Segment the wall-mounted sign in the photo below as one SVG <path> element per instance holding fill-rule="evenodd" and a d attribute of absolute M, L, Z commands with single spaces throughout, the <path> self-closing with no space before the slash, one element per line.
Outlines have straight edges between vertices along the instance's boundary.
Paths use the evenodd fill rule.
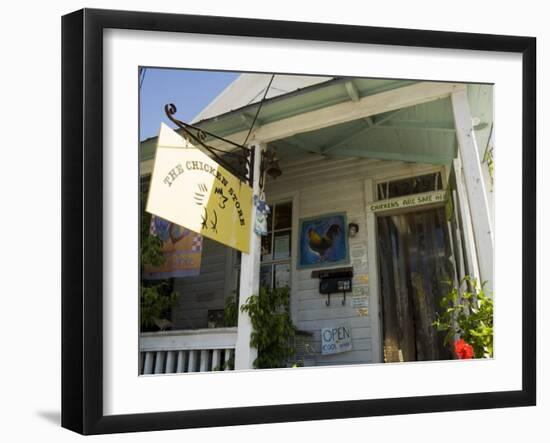
<path fill-rule="evenodd" d="M 342 325 L 321 329 L 321 351 L 322 355 L 327 355 L 340 353 L 349 351 L 352 349 L 351 328 L 347 326 Z"/>
<path fill-rule="evenodd" d="M 351 299 L 351 307 L 354 308 L 359 308 L 368 307 L 368 297 L 365 295 L 361 295 L 359 296 L 353 296 Z"/>
<path fill-rule="evenodd" d="M 304 268 L 334 266 L 338 264 L 349 263 L 349 256 L 347 230 L 347 219 L 345 213 L 339 213 L 335 214 L 329 214 L 300 220 L 299 231 L 299 240 L 298 261 L 297 266 L 300 270 Z"/>
<path fill-rule="evenodd" d="M 371 203 L 368 207 L 370 211 L 374 212 L 392 210 L 398 209 L 438 203 L 444 203 L 446 198 L 446 191 L 435 191 L 421 194 L 405 196 Z"/>
<path fill-rule="evenodd" d="M 290 255 L 290 235 L 276 235 L 274 238 L 274 258 L 275 260 L 288 258 Z"/>
<path fill-rule="evenodd" d="M 252 189 L 164 124 L 161 124 L 146 211 L 248 254 L 249 250 L 252 197 Z"/>
<path fill-rule="evenodd" d="M 367 316 L 368 314 L 368 308 L 366 307 L 361 307 L 363 308 L 359 308 L 356 310 L 358 315 L 361 317 Z"/>

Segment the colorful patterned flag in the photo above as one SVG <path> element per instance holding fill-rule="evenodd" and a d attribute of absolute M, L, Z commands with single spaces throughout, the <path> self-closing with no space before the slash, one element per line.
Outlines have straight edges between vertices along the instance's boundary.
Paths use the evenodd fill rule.
<path fill-rule="evenodd" d="M 151 216 L 150 234 L 159 237 L 163 242 L 162 250 L 165 257 L 164 265 L 158 266 L 145 265 L 142 276 L 143 279 L 160 279 L 196 276 L 200 274 L 201 259 L 202 251 L 202 236 L 186 228 L 175 224 L 156 216 Z"/>

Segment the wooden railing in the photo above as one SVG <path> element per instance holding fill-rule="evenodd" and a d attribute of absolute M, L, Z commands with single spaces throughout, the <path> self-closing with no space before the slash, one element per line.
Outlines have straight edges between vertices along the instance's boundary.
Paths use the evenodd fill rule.
<path fill-rule="evenodd" d="M 159 374 L 193 372 L 203 372 L 233 369 L 234 356 L 237 333 L 237 327 L 221 328 L 190 330 L 151 332 L 141 333 L 139 342 L 140 350 L 140 374 Z"/>

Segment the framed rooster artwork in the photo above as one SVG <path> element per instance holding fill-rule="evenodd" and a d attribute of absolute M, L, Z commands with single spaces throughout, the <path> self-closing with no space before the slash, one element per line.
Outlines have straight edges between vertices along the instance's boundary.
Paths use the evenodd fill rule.
<path fill-rule="evenodd" d="M 349 263 L 349 255 L 347 226 L 347 218 L 345 213 L 334 213 L 300 220 L 299 233 L 299 253 L 298 268 L 302 269 L 307 268 L 316 268 Z"/>

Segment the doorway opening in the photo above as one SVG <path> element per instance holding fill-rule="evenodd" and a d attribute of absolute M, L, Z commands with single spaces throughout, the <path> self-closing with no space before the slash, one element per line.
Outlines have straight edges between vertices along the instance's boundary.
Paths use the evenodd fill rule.
<path fill-rule="evenodd" d="M 377 218 L 379 266 L 382 311 L 384 362 L 393 362 L 439 360 L 453 359 L 452 353 L 444 345 L 445 332 L 438 332 L 432 324 L 436 318 L 436 313 L 440 311 L 440 300 L 450 289 L 449 282 L 453 280 L 452 255 L 446 223 L 445 209 L 441 207 L 414 211 L 397 215 L 381 216 Z"/>

